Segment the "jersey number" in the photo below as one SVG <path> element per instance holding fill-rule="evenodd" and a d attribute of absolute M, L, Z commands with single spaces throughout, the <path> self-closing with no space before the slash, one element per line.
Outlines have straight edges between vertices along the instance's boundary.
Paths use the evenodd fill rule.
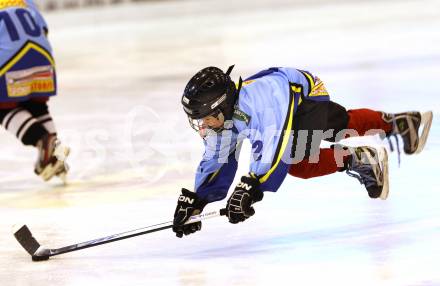
<path fill-rule="evenodd" d="M 252 145 L 252 149 L 255 149 L 253 153 L 254 159 L 256 161 L 257 161 L 261 160 L 262 156 L 261 152 L 263 148 L 263 142 L 259 140 L 256 140 Z"/>
<path fill-rule="evenodd" d="M 37 24 L 29 11 L 22 9 L 16 9 L 15 13 L 23 29 L 27 35 L 34 37 L 39 37 L 41 34 L 41 28 Z M 10 14 L 5 11 L 0 13 L 0 27 L 3 21 L 7 31 L 11 40 L 12 41 L 16 41 L 20 39 L 19 34 L 17 28 L 12 20 Z"/>

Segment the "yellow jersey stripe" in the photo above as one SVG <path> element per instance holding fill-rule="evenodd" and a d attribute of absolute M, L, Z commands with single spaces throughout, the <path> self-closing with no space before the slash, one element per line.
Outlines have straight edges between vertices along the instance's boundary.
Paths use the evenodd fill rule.
<path fill-rule="evenodd" d="M 311 92 L 309 95 L 309 97 L 316 97 L 329 96 L 329 95 L 325 87 L 323 82 L 321 81 L 319 81 L 319 82 Z"/>
<path fill-rule="evenodd" d="M 291 90 L 296 93 L 299 93 L 300 95 L 298 103 L 298 107 L 302 102 L 302 95 L 301 97 L 303 90 L 301 86 L 295 86 L 291 85 Z"/>
<path fill-rule="evenodd" d="M 208 184 L 209 183 L 219 174 L 221 167 L 220 169 L 213 173 L 208 180 Z"/>
<path fill-rule="evenodd" d="M 315 87 L 315 83 L 313 78 L 311 74 L 307 72 L 300 70 L 299 70 L 306 78 L 309 84 L 309 94 L 314 87 Z"/>
<path fill-rule="evenodd" d="M 50 62 L 52 66 L 56 66 L 54 60 L 50 54 L 44 49 L 35 43 L 33 42 L 27 42 L 18 53 L 7 62 L 0 70 L 0 76 L 2 76 L 21 59 L 25 56 L 27 52 L 33 49 L 41 54 Z"/>
<path fill-rule="evenodd" d="M 278 166 L 281 159 L 288 144 L 292 130 L 295 101 L 295 97 L 293 93 L 290 94 L 291 98 L 291 103 L 289 107 L 289 111 L 286 118 L 287 124 L 286 128 L 285 126 L 284 134 L 281 140 L 282 140 L 279 144 L 281 143 L 281 146 L 278 152 L 278 154 L 275 154 L 276 160 L 269 171 L 262 177 L 259 179 L 260 183 L 263 183 L 267 181 L 270 176 Z"/>
<path fill-rule="evenodd" d="M 302 91 L 302 88 L 299 86 L 291 86 L 292 91 L 299 93 L 303 92 Z"/>

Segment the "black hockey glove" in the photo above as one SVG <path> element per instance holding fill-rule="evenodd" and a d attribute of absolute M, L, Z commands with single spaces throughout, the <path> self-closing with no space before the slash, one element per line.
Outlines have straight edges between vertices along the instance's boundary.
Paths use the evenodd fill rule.
<path fill-rule="evenodd" d="M 243 176 L 240 182 L 236 186 L 234 191 L 228 200 L 226 208 L 229 222 L 235 224 L 243 221 L 255 214 L 255 209 L 251 206 L 256 202 L 263 200 L 263 192 L 258 189 L 260 184 L 258 179 L 245 176 Z"/>
<path fill-rule="evenodd" d="M 182 194 L 179 196 L 176 209 L 174 215 L 173 226 L 173 230 L 176 234 L 176 236 L 180 238 L 184 235 L 188 235 L 197 231 L 201 230 L 201 222 L 194 223 L 185 225 L 184 224 L 192 215 L 196 215 L 201 213 L 206 204 L 204 201 L 198 198 L 197 194 L 186 189 L 182 187 Z"/>

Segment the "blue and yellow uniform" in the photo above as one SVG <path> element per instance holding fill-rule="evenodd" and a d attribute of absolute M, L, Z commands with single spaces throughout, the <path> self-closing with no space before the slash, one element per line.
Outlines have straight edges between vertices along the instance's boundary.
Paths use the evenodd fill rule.
<path fill-rule="evenodd" d="M 55 64 L 53 59 L 51 46 L 46 36 L 48 29 L 46 22 L 38 10 L 33 0 L 0 0 L 0 102 L 20 102 L 25 101 L 33 97 L 44 97 L 56 95 L 56 81 Z"/>
<path fill-rule="evenodd" d="M 261 191 L 267 191 L 276 192 L 287 174 L 289 166 L 282 156 L 290 156 L 289 142 L 297 110 L 304 100 L 321 101 L 329 101 L 329 96 L 323 84 L 319 79 L 308 72 L 291 68 L 272 68 L 262 71 L 250 77 L 243 82 L 235 108 L 232 124 L 220 133 L 204 137 L 205 153 L 196 173 L 195 190 L 198 196 L 209 202 L 217 201 L 225 198 L 236 173 L 241 143 L 245 138 L 249 139 L 252 146 L 252 154 L 249 174 L 259 179 Z"/>

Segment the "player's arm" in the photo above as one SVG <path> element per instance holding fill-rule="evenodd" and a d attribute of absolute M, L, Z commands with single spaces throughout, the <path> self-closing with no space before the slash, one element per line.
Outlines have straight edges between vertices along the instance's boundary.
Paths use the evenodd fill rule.
<path fill-rule="evenodd" d="M 208 203 L 221 200 L 226 197 L 228 190 L 234 179 L 238 164 L 236 157 L 238 158 L 241 144 L 237 143 L 236 135 L 232 133 L 232 138 L 225 139 L 225 136 L 214 136 L 205 140 L 205 153 L 196 173 L 195 186 L 195 191 L 193 192 L 183 188 L 179 197 L 174 217 L 174 225 L 173 230 L 178 237 L 190 234 L 201 229 L 201 222 L 188 225 L 183 225 L 192 215 L 199 214 Z"/>
<path fill-rule="evenodd" d="M 202 160 L 197 169 L 195 180 L 195 185 L 194 190 L 198 197 L 209 203 L 221 200 L 225 198 L 235 176 L 238 164 L 237 160 L 239 156 L 243 137 L 238 137 L 237 133 L 232 130 L 227 130 L 222 132 L 220 136 L 210 136 L 204 140 L 205 150 Z"/>
<path fill-rule="evenodd" d="M 234 178 L 237 169 L 238 163 L 235 157 L 236 156 L 235 149 L 228 157 L 226 163 L 219 163 L 217 159 L 212 159 L 208 161 L 202 161 L 200 164 L 196 174 L 195 191 L 197 195 L 208 203 L 218 201 L 224 199 L 226 196 Z"/>
<path fill-rule="evenodd" d="M 276 192 L 286 176 L 288 171 L 288 160 L 284 160 L 286 155 L 290 155 L 290 137 L 293 124 L 293 117 L 295 109 L 298 103 L 299 96 L 292 91 L 285 98 L 285 103 L 280 104 L 280 108 L 275 112 L 284 113 L 287 115 L 279 121 L 275 120 L 272 112 L 266 112 L 258 114 L 254 114 L 254 118 L 259 115 L 259 122 L 257 126 L 259 132 L 250 135 L 252 146 L 252 160 L 249 174 L 242 177 L 228 201 L 227 207 L 227 215 L 231 223 L 237 223 L 245 220 L 254 214 L 253 203 L 263 200 L 263 193 L 266 191 Z"/>
<path fill-rule="evenodd" d="M 236 223 L 241 222 L 254 215 L 255 211 L 252 205 L 262 200 L 266 191 L 276 192 L 286 176 L 288 171 L 288 166 L 282 159 L 288 147 L 287 143 L 290 132 L 285 132 L 282 136 L 275 136 L 270 140 L 256 140 L 253 144 L 253 148 L 252 161 L 250 167 L 250 172 L 246 175 L 242 176 L 240 181 L 236 186 L 228 201 L 226 208 L 228 218 L 231 223 Z"/>

